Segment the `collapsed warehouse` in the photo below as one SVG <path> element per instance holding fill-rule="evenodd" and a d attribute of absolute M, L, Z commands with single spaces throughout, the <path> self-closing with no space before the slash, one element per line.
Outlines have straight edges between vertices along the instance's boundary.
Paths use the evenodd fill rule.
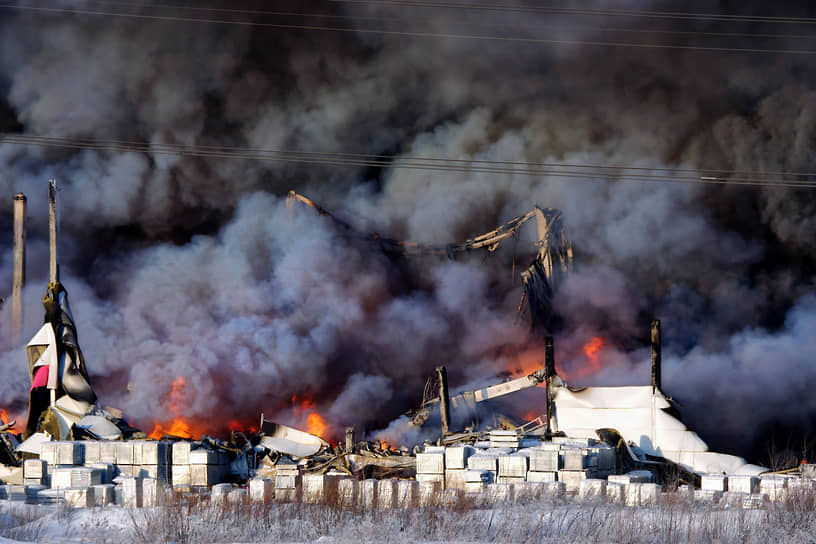
<path fill-rule="evenodd" d="M 56 187 L 50 184 L 51 277 L 44 296 L 45 322 L 24 349 L 31 381 L 28 416 L 23 433 L 14 434 L 15 422 L 4 422 L 0 428 L 1 498 L 31 502 L 62 502 L 85 506 L 111 504 L 146 506 L 160 504 L 167 491 L 208 493 L 213 500 L 294 501 L 319 502 L 338 496 L 345 504 L 369 507 L 390 507 L 455 502 L 466 495 L 501 500 L 525 500 L 555 493 L 605 497 L 635 505 L 653 502 L 663 488 L 685 485 L 703 499 L 715 500 L 730 492 L 729 500 L 761 505 L 764 500 L 784 496 L 785 490 L 814 484 L 810 478 L 773 475 L 741 458 L 709 451 L 704 441 L 680 421 L 677 404 L 662 392 L 660 322 L 652 322 L 652 377 L 650 385 L 614 387 L 571 387 L 557 374 L 552 335 L 552 296 L 560 280 L 572 270 L 573 250 L 558 210 L 537 208 L 483 235 L 455 244 L 437 245 L 406 242 L 357 232 L 347 223 L 300 194 L 290 193 L 289 204 L 302 203 L 330 219 L 350 235 L 375 244 L 384 251 L 404 254 L 449 256 L 481 249 L 492 251 L 534 218 L 537 226 L 537 255 L 521 276 L 524 286 L 521 308 L 526 304 L 533 329 L 545 338 L 545 359 L 540 368 L 527 375 L 474 390 L 450 393 L 446 370 L 440 366 L 427 384 L 420 405 L 407 415 L 413 427 L 440 424 L 437 441 L 396 447 L 377 441 L 355 440 L 355 429 L 347 428 L 344 442 L 333 445 L 319 436 L 259 417 L 258 429 L 232 433 L 228 441 L 205 436 L 195 440 L 166 435 L 155 441 L 129 424 L 122 413 L 98 406 L 57 264 Z M 544 388 L 545 399 L 539 415 L 522 424 L 488 422 L 481 413 L 488 401 L 533 388 Z M 804 466 L 802 476 L 811 476 L 811 466 Z M 19 295 L 15 265 L 15 302 Z M 24 247 L 19 246 L 20 261 L 24 263 Z"/>

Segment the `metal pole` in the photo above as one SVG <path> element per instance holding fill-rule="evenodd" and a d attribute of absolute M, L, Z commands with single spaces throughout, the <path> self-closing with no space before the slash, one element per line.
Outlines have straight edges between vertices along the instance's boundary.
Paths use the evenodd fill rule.
<path fill-rule="evenodd" d="M 450 417 L 449 396 L 446 367 L 440 366 L 435 369 L 438 377 L 440 406 L 440 412 L 443 438 L 448 434 L 450 425 Z"/>
<path fill-rule="evenodd" d="M 550 437 L 552 433 L 551 424 L 552 413 L 551 390 L 552 379 L 555 375 L 555 367 L 553 343 L 553 337 L 549 335 L 545 337 L 545 362 L 544 366 L 545 374 L 545 387 L 546 409 L 546 415 L 545 436 Z"/>
<path fill-rule="evenodd" d="M 49 247 L 50 251 L 49 272 L 49 281 L 56 284 L 59 280 L 58 265 L 58 226 L 57 219 L 56 196 L 57 191 L 56 180 L 52 179 L 49 182 Z"/>
<path fill-rule="evenodd" d="M 651 377 L 653 392 L 662 390 L 661 338 L 660 329 L 660 320 L 653 320 L 651 324 Z"/>
<path fill-rule="evenodd" d="M 14 202 L 13 209 L 14 213 L 13 220 L 13 229 L 14 243 L 13 256 L 14 260 L 13 269 L 12 314 L 12 335 L 14 339 L 17 339 L 21 333 L 22 327 L 22 292 L 25 282 L 25 226 L 26 198 L 23 193 L 17 193 L 14 197 Z"/>
<path fill-rule="evenodd" d="M 345 451 L 348 453 L 352 452 L 354 445 L 354 427 L 346 427 L 345 434 Z"/>

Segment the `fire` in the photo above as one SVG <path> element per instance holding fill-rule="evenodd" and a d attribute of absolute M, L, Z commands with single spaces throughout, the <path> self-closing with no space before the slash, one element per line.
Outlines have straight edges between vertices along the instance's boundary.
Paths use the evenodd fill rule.
<path fill-rule="evenodd" d="M 8 423 L 9 419 L 9 418 L 7 410 L 3 409 L 0 409 L 0 419 L 2 420 L 2 424 Z"/>
<path fill-rule="evenodd" d="M 168 420 L 155 422 L 152 429 L 147 436 L 152 439 L 160 439 L 164 434 L 185 438 L 193 438 L 202 434 L 206 434 L 207 429 L 181 416 L 184 407 L 186 394 L 185 392 L 187 383 L 185 377 L 179 376 L 172 382 L 170 390 L 163 398 L 163 403 L 173 417 Z"/>
<path fill-rule="evenodd" d="M 593 337 L 582 346 L 582 351 L 589 365 L 589 366 L 578 369 L 577 375 L 582 377 L 598 371 L 601 369 L 602 365 L 600 359 L 601 352 L 605 346 L 605 342 L 603 338 L 596 336 Z"/>
<path fill-rule="evenodd" d="M 322 437 L 326 430 L 328 426 L 323 418 L 316 412 L 312 412 L 308 414 L 306 422 L 307 432 Z"/>

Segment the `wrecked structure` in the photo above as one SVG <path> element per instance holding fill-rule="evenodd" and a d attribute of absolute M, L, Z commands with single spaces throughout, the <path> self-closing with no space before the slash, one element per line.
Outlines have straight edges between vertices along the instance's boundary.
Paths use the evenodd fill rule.
<path fill-rule="evenodd" d="M 44 324 L 25 348 L 31 384 L 28 420 L 21 436 L 12 433 L 13 422 L 0 427 L 2 462 L 0 497 L 46 502 L 62 501 L 85 506 L 114 503 L 129 506 L 159 505 L 167 491 L 209 493 L 212 500 L 233 500 L 322 502 L 332 495 L 348 505 L 380 508 L 453 503 L 467 494 L 494 500 L 534 500 L 544 494 L 569 493 L 584 497 L 600 496 L 634 505 L 653 502 L 664 484 L 679 483 L 737 490 L 742 493 L 757 494 L 763 469 L 732 456 L 710 452 L 705 443 L 679 420 L 676 403 L 661 390 L 659 321 L 652 328 L 652 384 L 644 386 L 574 388 L 566 384 L 556 371 L 552 336 L 546 335 L 543 367 L 527 375 L 473 390 L 450 393 L 445 367 L 439 367 L 428 384 L 419 407 L 409 415 L 413 425 L 422 426 L 438 411 L 442 430 L 437 444 L 395 448 L 379 441 L 354 441 L 354 429 L 347 429 L 345 443 L 333 445 L 319 436 L 261 418 L 257 431 L 233 433 L 229 442 L 204 436 L 195 441 L 172 436 L 150 441 L 120 415 L 100 408 L 90 382 L 64 287 L 60 284 L 56 255 L 56 215 L 55 186 L 51 184 L 52 231 L 51 277 L 46 291 Z M 480 248 L 492 251 L 533 217 L 538 227 L 537 255 L 522 276 L 533 329 L 545 335 L 551 328 L 550 305 L 554 288 L 572 268 L 572 250 L 559 211 L 537 208 L 485 234 L 458 244 L 430 245 L 355 234 L 387 251 L 448 256 Z M 539 416 L 521 425 L 480 426 L 478 412 L 493 399 L 540 386 L 547 392 Z M 306 198 L 291 192 L 289 201 L 306 204 L 354 235 L 353 228 Z M 455 430 L 451 411 L 473 414 L 472 425 Z"/>

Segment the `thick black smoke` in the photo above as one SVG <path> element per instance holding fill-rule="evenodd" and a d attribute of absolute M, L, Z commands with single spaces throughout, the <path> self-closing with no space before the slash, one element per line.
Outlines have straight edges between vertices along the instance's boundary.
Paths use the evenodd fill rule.
<path fill-rule="evenodd" d="M 440 363 L 448 366 L 453 386 L 489 381 L 538 353 L 539 345 L 514 314 L 521 293 L 517 273 L 535 253 L 533 228 L 493 253 L 456 258 L 394 258 L 349 238 L 309 210 L 287 211 L 282 198 L 290 188 L 308 195 L 365 229 L 403 238 L 441 243 L 468 238 L 539 205 L 561 209 L 577 252 L 576 270 L 556 296 L 562 327 L 555 339 L 559 364 L 568 378 L 589 383 L 646 383 L 648 322 L 658 316 L 664 324 L 667 393 L 685 401 L 695 425 L 715 445 L 759 458 L 758 432 L 781 422 L 801 439 L 812 434 L 816 405 L 803 386 L 816 378 L 808 326 L 815 321 L 814 286 L 816 200 L 811 191 L 595 179 L 348 167 L 0 144 L 0 187 L 10 203 L 0 214 L 7 235 L 0 242 L 0 285 L 11 286 L 11 196 L 19 190 L 29 195 L 29 258 L 25 331 L 36 330 L 46 278 L 45 208 L 46 180 L 55 176 L 61 184 L 61 268 L 92 377 L 103 403 L 119 406 L 138 423 L 164 418 L 162 400 L 180 375 L 187 383 L 183 417 L 254 421 L 259 412 L 303 425 L 305 399 L 339 430 L 344 424 L 380 429 L 419 401 L 426 376 Z M 346 32 L 4 9 L 0 23 L 0 130 L 27 134 L 184 144 L 516 161 L 760 171 L 816 172 L 816 67 L 813 55 L 595 46 L 592 41 L 757 49 L 812 50 L 806 25 L 552 14 L 507 9 L 487 11 L 324 4 L 241 4 L 238 9 L 321 12 L 312 18 L 89 2 L 57 2 L 53 5 L 111 12 L 349 28 Z M 764 2 L 617 2 L 618 9 L 815 17 L 807 1 L 776 8 Z M 10 308 L 5 304 L 0 351 L 3 404 L 21 412 L 27 389 L 21 343 L 6 334 Z M 371 29 L 561 40 L 553 43 L 384 35 L 364 32 Z M 594 335 L 605 339 L 601 371 L 587 375 L 581 347 Z"/>

